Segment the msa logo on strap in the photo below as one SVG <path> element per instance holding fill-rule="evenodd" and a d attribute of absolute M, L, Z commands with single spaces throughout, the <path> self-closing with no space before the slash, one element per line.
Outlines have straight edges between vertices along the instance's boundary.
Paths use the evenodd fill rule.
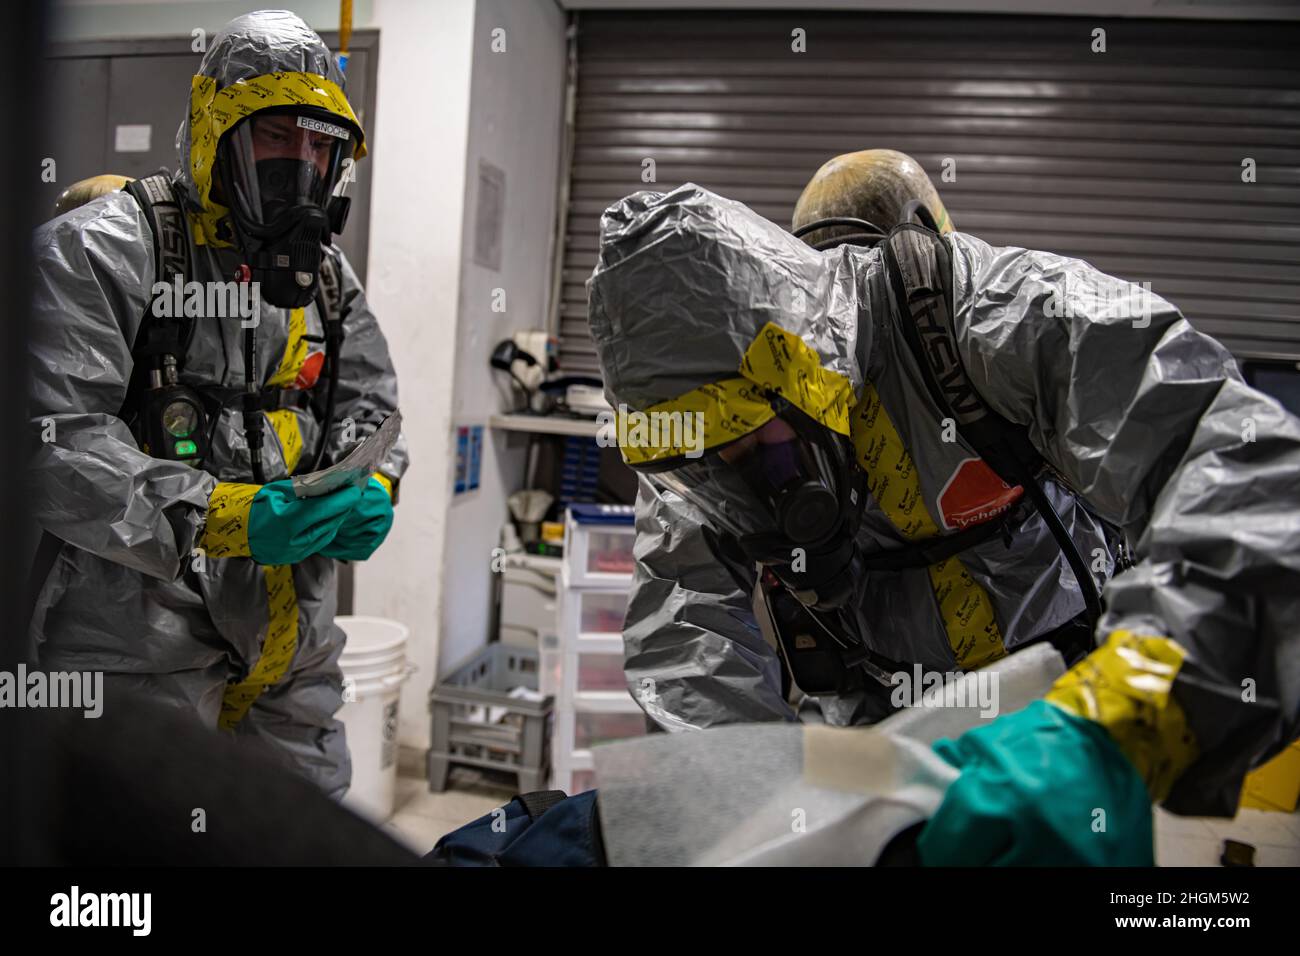
<path fill-rule="evenodd" d="M 963 371 L 951 333 L 931 303 L 913 303 L 913 314 L 927 361 L 937 382 L 959 424 L 968 424 L 983 417 L 983 404 Z"/>
<path fill-rule="evenodd" d="M 313 118 L 305 116 L 297 116 L 297 126 L 313 131 L 327 134 L 345 140 L 350 139 L 349 131 L 342 127 Z"/>
<path fill-rule="evenodd" d="M 187 273 L 188 251 L 186 246 L 185 225 L 180 209 L 170 203 L 154 207 L 158 232 L 158 247 L 163 276 L 179 277 Z"/>

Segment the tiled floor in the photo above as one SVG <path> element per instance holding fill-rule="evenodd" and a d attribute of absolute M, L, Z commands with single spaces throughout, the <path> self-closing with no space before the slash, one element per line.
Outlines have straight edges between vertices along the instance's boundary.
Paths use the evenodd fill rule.
<path fill-rule="evenodd" d="M 469 770 L 453 769 L 447 790 L 439 793 L 430 792 L 423 771 L 423 761 L 419 755 L 403 748 L 399 769 L 394 814 L 384 826 L 421 856 L 428 852 L 442 835 L 480 817 L 510 800 L 518 791 L 507 783 L 486 778 Z"/>
<path fill-rule="evenodd" d="M 1233 820 L 1179 817 L 1158 809 L 1156 817 L 1156 864 L 1163 866 L 1218 866 L 1224 839 L 1232 839 L 1255 846 L 1255 865 L 1260 866 L 1300 866 L 1300 812 L 1290 814 L 1242 808 Z"/>
<path fill-rule="evenodd" d="M 1160 866 L 1218 866 L 1224 839 L 1231 838 L 1254 846 L 1257 866 L 1300 866 L 1300 812 L 1289 814 L 1243 809 L 1233 821 L 1180 817 L 1156 810 L 1156 858 Z M 486 779 L 470 771 L 454 770 L 448 791 L 429 793 L 418 754 L 404 752 L 399 775 L 395 815 L 384 825 L 417 852 L 426 854 L 442 835 L 499 807 L 515 795 L 508 783 Z"/>

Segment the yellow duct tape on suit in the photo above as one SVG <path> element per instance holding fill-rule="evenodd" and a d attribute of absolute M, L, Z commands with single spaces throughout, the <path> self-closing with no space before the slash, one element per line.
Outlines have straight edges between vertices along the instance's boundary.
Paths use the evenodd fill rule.
<path fill-rule="evenodd" d="M 874 384 L 868 381 L 851 418 L 851 436 L 859 464 L 865 470 L 870 496 L 904 539 L 913 542 L 938 537 L 941 533 L 925 499 L 918 469 Z M 928 566 L 927 572 L 937 608 L 957 666 L 964 670 L 975 670 L 1005 656 L 1007 651 L 990 596 L 956 555 Z"/>
<path fill-rule="evenodd" d="M 858 400 L 847 377 L 822 366 L 817 353 L 798 336 L 768 322 L 747 349 L 740 368 L 741 377 L 706 385 L 640 412 L 620 413 L 618 438 L 625 462 L 634 466 L 672 459 L 727 443 L 748 434 L 775 417 L 771 401 L 782 397 L 818 422 L 852 440 L 873 497 L 903 537 L 912 542 L 941 534 L 928 510 L 917 471 L 873 384 L 866 382 Z M 929 566 L 928 575 L 957 666 L 972 670 L 1005 656 L 1006 650 L 990 597 L 956 556 Z M 665 429 L 652 427 L 656 416 L 700 414 L 704 441 L 691 446 L 673 439 L 685 430 L 667 428 L 668 441 L 663 441 Z M 654 440 L 647 441 L 637 433 L 638 426 Z"/>
<path fill-rule="evenodd" d="M 822 366 L 818 354 L 799 337 L 768 322 L 746 351 L 741 367 L 741 374 L 764 390 L 774 392 L 823 425 L 843 435 L 849 435 L 849 417 L 855 398 L 850 382 L 846 377 Z"/>
<path fill-rule="evenodd" d="M 298 308 L 290 311 L 287 341 L 276 372 L 267 381 L 268 386 L 289 389 L 294 386 L 308 355 L 307 328 L 304 309 Z M 291 475 L 297 468 L 303 448 L 303 440 L 297 411 L 289 407 L 267 412 L 266 416 L 280 442 L 286 472 Z"/>
<path fill-rule="evenodd" d="M 201 545 L 206 554 L 211 558 L 249 557 L 251 553 L 248 537 L 251 504 L 262 486 L 255 484 L 218 482 L 209 499 Z"/>
<path fill-rule="evenodd" d="M 798 336 L 768 322 L 747 349 L 736 377 L 702 386 L 639 412 L 619 412 L 617 425 L 620 450 L 625 462 L 631 466 L 650 464 L 705 451 L 728 443 L 752 432 L 775 417 L 771 402 L 782 397 L 814 420 L 843 435 L 849 435 L 849 414 L 855 398 L 848 378 L 822 366 L 818 354 Z M 682 439 L 694 429 L 679 427 L 686 415 L 697 416 L 703 431 L 703 442 L 687 442 Z M 677 427 L 661 427 L 659 422 L 672 422 L 675 415 Z"/>
<path fill-rule="evenodd" d="M 259 657 L 243 680 L 227 685 L 217 723 L 223 730 L 232 730 L 240 723 L 262 693 L 282 680 L 289 671 L 298 645 L 298 625 L 299 609 L 291 565 L 263 566 L 268 612 L 268 622 Z"/>
<path fill-rule="evenodd" d="M 228 242 L 217 237 L 217 225 L 228 213 L 228 209 L 214 201 L 211 194 L 217 147 L 222 136 L 239 122 L 259 111 L 275 107 L 312 107 L 324 110 L 350 122 L 360 131 L 361 126 L 342 90 L 328 78 L 316 74 L 286 71 L 267 74 L 235 82 L 218 90 L 216 79 L 198 74 L 192 78 L 189 125 L 190 139 L 190 170 L 203 210 L 192 215 L 196 225 L 195 242 L 226 247 Z M 366 153 L 363 137 L 358 135 L 352 158 L 360 160 Z"/>
<path fill-rule="evenodd" d="M 1167 797 L 1175 781 L 1199 754 L 1185 714 L 1171 690 L 1187 654 L 1181 646 L 1165 636 L 1144 635 L 1121 629 L 1112 632 L 1103 645 L 1060 677 L 1043 699 L 1069 712 L 1102 725 L 1143 778 L 1154 801 Z"/>

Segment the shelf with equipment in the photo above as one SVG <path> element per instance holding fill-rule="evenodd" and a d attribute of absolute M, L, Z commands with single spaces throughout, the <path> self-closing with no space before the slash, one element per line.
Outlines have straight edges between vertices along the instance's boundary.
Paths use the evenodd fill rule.
<path fill-rule="evenodd" d="M 495 430 L 533 434 L 560 435 L 597 438 L 601 425 L 594 419 L 574 418 L 565 416 L 537 415 L 515 413 L 493 415 L 489 417 L 489 426 Z"/>

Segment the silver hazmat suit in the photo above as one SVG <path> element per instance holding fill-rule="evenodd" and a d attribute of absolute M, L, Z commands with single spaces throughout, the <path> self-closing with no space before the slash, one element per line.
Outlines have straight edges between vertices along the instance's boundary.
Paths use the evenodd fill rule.
<path fill-rule="evenodd" d="M 195 560 L 210 495 L 217 483 L 252 481 L 241 411 L 235 406 L 221 411 L 209 459 L 202 470 L 145 455 L 120 417 L 133 364 L 131 350 L 155 282 L 153 239 L 147 218 L 130 194 L 117 191 L 50 221 L 35 232 L 36 284 L 31 342 L 30 416 L 36 441 L 31 480 L 34 516 L 42 531 L 60 541 L 57 557 L 36 601 L 30 630 L 40 665 L 47 670 L 103 670 L 109 694 L 129 689 L 184 708 L 215 728 L 227 684 L 243 679 L 258 660 L 270 614 L 267 569 L 246 558 Z M 258 738 L 330 794 L 343 795 L 351 776 L 343 725 L 332 716 L 341 705 L 342 630 L 336 625 L 336 562 L 318 554 L 291 568 L 298 641 L 286 674 L 264 692 L 234 729 L 238 736 Z M 326 453 L 326 463 L 373 430 L 397 405 L 397 382 L 384 338 L 354 271 L 335 247 L 340 268 L 344 329 L 335 424 Z M 262 12 L 235 19 L 214 40 L 199 69 L 220 85 L 277 71 L 316 72 L 344 85 L 327 47 L 299 18 L 284 12 Z M 198 320 L 180 381 L 194 387 L 244 388 L 243 331 L 237 318 Z M 289 311 L 261 303 L 257 362 L 265 385 L 279 371 L 290 335 Z M 228 280 L 241 260 L 236 250 L 192 244 L 189 280 Z M 191 133 L 183 121 L 177 141 L 179 168 L 173 184 L 193 210 L 199 201 L 188 168 Z M 287 477 L 284 449 L 275 429 L 266 427 L 262 452 L 267 482 Z M 321 426 L 311 409 L 294 409 L 305 459 L 315 447 Z M 407 465 L 405 441 L 401 438 L 380 471 L 397 480 Z M 315 303 L 304 309 L 307 336 L 323 334 Z M 178 113 L 184 116 L 188 91 L 176 90 Z M 346 418 L 355 424 L 355 439 L 341 427 Z"/>
<path fill-rule="evenodd" d="M 1174 686 L 1201 753 L 1175 785 L 1164 805 L 1180 813 L 1233 813 L 1243 774 L 1300 733 L 1300 421 L 1243 382 L 1231 355 L 1214 340 L 1195 331 L 1172 305 L 1140 291 L 1073 258 L 1017 248 L 995 248 L 968 234 L 951 233 L 954 309 L 960 357 L 975 388 L 994 411 L 1022 426 L 1059 478 L 1045 488 L 1089 565 L 1105 584 L 1099 637 L 1121 628 L 1169 636 L 1188 652 Z M 611 403 L 639 411 L 736 374 L 746 349 L 768 321 L 800 336 L 825 367 L 848 378 L 858 399 L 871 386 L 914 463 L 922 502 L 944 531 L 954 502 L 946 499 L 964 460 L 977 456 L 962 440 L 942 441 L 940 415 L 895 324 L 881 251 L 849 246 L 818 253 L 745 207 L 689 183 L 667 194 L 639 192 L 609 207 L 602 217 L 600 258 L 588 285 L 590 322 Z M 624 630 L 627 685 L 651 717 L 669 731 L 748 721 L 797 719 L 781 692 L 779 660 L 757 625 L 750 594 L 715 558 L 701 532 L 702 514 L 643 473 L 637 503 L 636 573 Z M 1040 516 L 1033 512 L 1008 543 L 996 537 L 958 555 L 961 583 L 992 612 L 1004 653 L 1049 632 L 1085 609 L 1079 586 Z M 927 569 L 869 573 L 858 585 L 857 616 L 873 650 L 933 670 L 969 669 L 989 660 L 963 660 L 949 601 Z M 903 542 L 897 527 L 869 494 L 857 542 L 866 553 Z M 821 698 L 820 709 L 832 724 L 867 722 L 883 716 L 859 699 Z M 1137 567 L 1115 576 L 1114 535 L 1102 521 L 1136 541 Z"/>

